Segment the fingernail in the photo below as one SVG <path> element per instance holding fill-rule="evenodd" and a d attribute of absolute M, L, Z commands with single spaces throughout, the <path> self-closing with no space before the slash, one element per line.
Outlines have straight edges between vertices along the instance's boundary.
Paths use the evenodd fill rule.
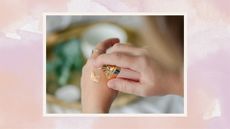
<path fill-rule="evenodd" d="M 120 44 L 118 43 L 117 43 L 112 46 L 118 46 Z"/>

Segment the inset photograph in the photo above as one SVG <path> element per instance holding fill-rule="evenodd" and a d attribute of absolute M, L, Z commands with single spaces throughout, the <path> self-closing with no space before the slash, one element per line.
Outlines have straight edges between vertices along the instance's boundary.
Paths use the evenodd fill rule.
<path fill-rule="evenodd" d="M 84 115 L 85 114 L 107 114 L 111 115 L 118 114 L 150 115 L 165 114 L 182 115 L 186 114 L 186 85 L 185 78 L 186 72 L 184 34 L 184 15 L 60 15 L 47 14 L 45 17 L 44 52 L 44 95 L 44 113 L 48 115 L 71 114 L 73 115 L 78 114 Z"/>

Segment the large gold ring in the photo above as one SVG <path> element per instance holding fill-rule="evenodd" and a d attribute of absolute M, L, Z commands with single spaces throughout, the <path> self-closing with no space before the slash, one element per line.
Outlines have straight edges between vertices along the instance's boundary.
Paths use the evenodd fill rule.
<path fill-rule="evenodd" d="M 120 72 L 121 68 L 114 65 L 104 65 L 103 64 L 102 69 L 104 72 L 107 79 L 110 79 L 118 77 L 117 76 Z"/>
<path fill-rule="evenodd" d="M 95 82 L 99 82 L 101 78 L 101 72 L 104 73 L 104 74 L 107 80 L 108 78 L 108 80 L 118 77 L 116 76 L 120 73 L 120 69 L 122 68 L 112 65 L 103 65 L 101 68 L 93 70 L 91 73 L 90 79 Z"/>

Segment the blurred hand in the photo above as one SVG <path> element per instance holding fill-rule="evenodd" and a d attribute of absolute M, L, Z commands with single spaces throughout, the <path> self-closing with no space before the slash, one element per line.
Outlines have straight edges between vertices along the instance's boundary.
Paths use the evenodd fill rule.
<path fill-rule="evenodd" d="M 85 113 L 104 113 L 109 112 L 109 109 L 114 99 L 117 95 L 118 92 L 112 89 L 108 88 L 107 84 L 107 80 L 105 77 L 103 72 L 101 73 L 100 74 L 101 78 L 99 82 L 95 82 L 89 79 L 92 71 L 95 70 L 93 63 L 94 58 L 107 51 L 105 50 L 117 43 L 119 43 L 119 39 L 113 38 L 115 39 L 109 39 L 101 43 L 96 46 L 96 49 L 101 51 L 97 51 L 93 52 L 92 57 L 90 57 L 84 67 L 83 66 L 81 81 L 81 96 L 82 112 Z"/>
<path fill-rule="evenodd" d="M 133 47 L 133 46 L 121 44 L 115 44 L 114 46 L 107 50 L 106 54 L 102 54 L 97 57 L 94 61 L 95 67 L 100 67 L 104 64 L 115 65 L 121 67 L 121 70 L 117 77 L 117 78 L 109 80 L 107 83 L 109 88 L 123 92 L 133 94 L 140 96 L 148 96 L 161 95 L 172 94 L 183 95 L 183 90 L 182 79 L 181 75 L 168 71 L 164 69 L 153 59 L 148 55 L 150 55 L 146 49 Z"/>

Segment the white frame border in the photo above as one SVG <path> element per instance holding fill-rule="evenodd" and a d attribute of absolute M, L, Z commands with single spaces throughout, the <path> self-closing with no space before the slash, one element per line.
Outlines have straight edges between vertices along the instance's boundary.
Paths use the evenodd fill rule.
<path fill-rule="evenodd" d="M 43 91 L 43 116 L 46 117 L 187 117 L 187 67 L 188 69 L 187 62 L 187 46 L 187 14 L 184 12 L 174 12 L 176 13 L 168 12 L 146 13 L 135 12 L 125 13 L 98 13 L 74 13 L 68 12 L 64 13 L 56 12 L 52 12 L 48 13 L 43 13 L 43 40 L 43 87 L 42 85 Z M 45 111 L 47 111 L 46 104 L 46 16 L 56 16 L 54 15 L 61 16 L 101 16 L 150 16 L 165 16 L 163 15 L 170 16 L 176 16 L 180 15 L 184 16 L 184 64 L 183 72 L 184 90 L 184 113 L 180 114 L 181 113 L 175 114 L 177 113 L 167 114 L 168 113 L 162 114 L 85 114 L 81 113 L 77 114 L 67 114 L 63 113 L 59 114 L 50 114 Z"/>

